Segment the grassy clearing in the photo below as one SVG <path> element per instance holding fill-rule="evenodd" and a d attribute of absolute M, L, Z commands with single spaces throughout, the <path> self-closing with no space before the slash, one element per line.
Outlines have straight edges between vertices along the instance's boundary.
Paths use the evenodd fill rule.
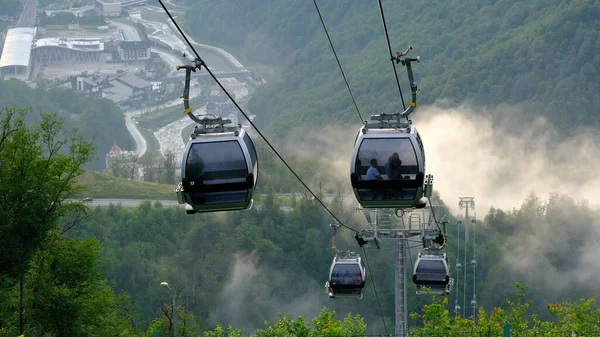
<path fill-rule="evenodd" d="M 132 181 L 93 171 L 85 171 L 85 173 L 76 180 L 85 189 L 76 195 L 76 198 L 93 197 L 91 198 L 122 199 L 162 200 L 177 200 L 174 191 L 175 186 L 155 183 Z M 277 195 L 275 198 L 277 205 L 290 207 L 292 203 L 290 196 L 283 196 Z M 253 197 L 256 204 L 261 205 L 264 203 L 265 195 L 255 193 Z"/>
<path fill-rule="evenodd" d="M 57 31 L 68 30 L 68 26 L 66 25 L 47 25 L 46 28 L 47 31 Z"/>
<path fill-rule="evenodd" d="M 164 184 L 152 183 L 146 182 L 132 181 L 93 171 L 87 171 L 78 178 L 77 182 L 83 186 L 83 190 L 75 196 L 79 198 L 87 197 L 98 198 L 138 199 L 151 200 L 176 200 L 176 196 L 174 192 L 175 186 Z"/>

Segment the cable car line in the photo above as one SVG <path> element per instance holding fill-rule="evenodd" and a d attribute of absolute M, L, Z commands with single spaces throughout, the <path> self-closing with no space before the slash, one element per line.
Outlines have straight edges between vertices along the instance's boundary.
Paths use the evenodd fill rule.
<path fill-rule="evenodd" d="M 371 283 L 375 294 L 376 299 L 382 319 L 386 333 L 386 335 L 389 335 L 388 329 L 385 320 L 378 295 L 375 285 L 375 284 L 369 264 L 367 255 L 366 250 L 364 247 L 362 247 L 365 258 L 365 260 L 370 278 L 372 279 Z"/>
<path fill-rule="evenodd" d="M 438 221 L 436 217 L 434 208 L 433 207 L 431 202 L 431 198 L 427 198 L 430 206 L 432 215 L 433 215 L 434 221 L 436 225 L 440 231 L 441 232 L 442 232 L 444 236 L 446 236 L 446 232 L 441 229 L 439 225 Z M 446 240 L 444 240 L 444 244 L 446 244 Z"/>
<path fill-rule="evenodd" d="M 295 177 L 322 207 L 331 215 L 338 225 L 352 230 L 358 234 L 358 230 L 344 224 L 307 185 L 298 175 L 256 126 L 233 97 L 213 73 L 200 56 L 185 34 L 164 4 L 162 0 L 157 0 L 163 9 L 193 52 L 196 57 L 191 66 L 186 66 L 187 83 L 192 70 L 199 69 L 203 66 L 210 76 L 232 102 L 241 114 L 246 118 L 248 122 L 276 155 L 290 171 Z M 379 3 L 385 32 L 391 59 L 394 66 L 394 71 L 398 88 L 404 108 L 405 106 L 394 61 L 406 65 L 411 83 L 411 89 L 413 96 L 413 100 L 410 107 L 398 116 L 408 119 L 407 117 L 416 106 L 416 82 L 413 87 L 412 73 L 410 67 L 410 61 L 420 61 L 417 59 L 401 59 L 406 53 L 400 53 L 394 58 L 391 52 L 391 47 L 381 4 L 381 0 Z M 349 84 L 346 78 L 338 58 L 315 0 L 313 0 L 320 18 L 322 24 L 326 32 L 328 39 L 336 57 L 339 66 L 358 113 L 362 122 L 362 116 L 351 91 Z M 358 290 L 361 292 L 364 285 L 365 267 L 360 272 L 360 261 L 358 258 L 354 264 L 359 266 L 359 271 L 362 278 L 360 286 L 358 284 L 351 286 L 350 291 Z M 373 280 L 372 285 L 376 298 L 383 323 L 387 334 L 388 334 L 387 326 L 377 291 Z M 195 121 L 200 120 L 192 113 L 192 109 L 189 106 L 189 96 L 184 95 L 184 99 L 185 113 L 189 115 L 191 119 Z M 369 277 L 372 277 L 372 272 L 368 260 L 366 250 L 363 246 L 363 251 L 365 258 L 365 262 L 368 269 Z M 339 290 L 339 286 L 331 283 L 330 291 L 334 291 L 337 286 Z M 334 258 L 334 263 L 330 272 L 330 280 L 332 280 L 331 274 L 337 262 Z M 225 126 L 219 117 L 221 127 Z M 409 187 L 412 188 L 412 184 L 405 184 Z M 335 245 L 335 241 L 332 241 L 332 245 Z M 414 278 L 417 272 L 415 271 L 413 277 Z M 411 46 L 406 52 L 413 48 Z M 423 175 L 421 171 L 421 176 Z M 436 223 L 437 226 L 437 218 Z"/>
<path fill-rule="evenodd" d="M 337 54 L 325 24 L 318 6 L 316 0 L 313 0 L 316 9 L 326 35 L 333 52 L 339 68 L 349 92 L 351 97 L 360 119 L 362 123 L 364 120 L 358 106 L 354 96 L 344 72 Z"/>
<path fill-rule="evenodd" d="M 404 110 L 406 110 L 405 102 L 404 101 L 402 92 L 395 64 L 394 63 L 396 59 L 393 54 L 392 51 L 389 36 L 385 18 L 381 0 L 378 1 L 383 25 L 390 57 L 394 71 L 396 82 Z"/>
<path fill-rule="evenodd" d="M 258 128 L 222 84 L 210 69 L 187 38 L 183 31 L 164 4 L 162 0 L 158 0 L 158 1 L 163 9 L 175 26 L 188 45 L 194 53 L 196 57 L 196 62 L 198 66 L 204 66 L 204 68 L 232 102 L 249 123 L 276 155 L 290 171 L 294 176 L 323 208 L 329 213 L 338 224 L 355 232 L 358 233 L 359 231 L 343 223 L 325 204 L 308 186 L 290 166 Z M 184 99 L 184 103 L 188 103 L 188 100 Z M 191 114 L 191 110 L 187 114 Z"/>
<path fill-rule="evenodd" d="M 403 58 L 413 46 L 411 46 L 403 53 L 397 53 L 396 57 L 393 56 L 390 43 L 382 7 L 380 2 L 380 8 L 388 46 L 396 80 L 404 109 L 405 111 L 401 114 L 404 118 L 408 116 L 416 106 L 416 100 L 415 96 L 416 92 L 416 83 L 412 89 L 413 97 L 411 104 L 411 108 L 407 110 L 404 101 L 395 64 L 393 62 L 405 64 L 409 71 L 409 78 L 411 82 L 411 87 L 413 87 L 413 83 L 412 74 L 410 70 L 410 58 L 406 63 Z M 313 0 L 314 5 L 334 55 L 339 68 L 357 111 L 359 117 L 364 124 L 365 121 L 361 114 L 353 94 L 342 67 L 340 61 L 325 24 L 316 0 Z M 387 328 L 377 293 L 374 280 L 373 279 L 372 284 L 382 317 L 383 322 L 387 332 Z M 382 120 L 382 122 L 388 125 L 393 129 L 400 129 L 399 125 L 392 125 L 388 120 Z M 369 276 L 372 278 L 371 270 L 368 261 L 364 247 L 363 248 L 365 256 L 365 261 L 369 270 Z M 335 249 L 334 243 L 331 247 Z M 334 230 L 334 237 L 335 235 L 335 228 Z M 409 247 L 410 250 L 413 247 Z"/>

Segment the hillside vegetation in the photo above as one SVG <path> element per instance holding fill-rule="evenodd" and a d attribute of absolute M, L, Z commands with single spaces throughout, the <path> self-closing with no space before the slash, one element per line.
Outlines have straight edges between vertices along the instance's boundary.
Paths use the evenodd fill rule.
<path fill-rule="evenodd" d="M 76 179 L 77 183 L 83 187 L 82 191 L 78 192 L 77 197 L 107 198 L 126 199 L 161 200 L 175 200 L 174 185 L 163 184 L 148 182 L 134 181 L 92 171 L 86 171 Z"/>
<path fill-rule="evenodd" d="M 201 330 L 211 329 L 218 324 L 225 326 L 231 324 L 248 332 L 263 326 L 263 320 L 275 320 L 278 313 L 314 318 L 323 305 L 343 316 L 360 313 L 373 334 L 384 330 L 378 307 L 378 295 L 388 325 L 394 323 L 394 243 L 384 240 L 382 250 L 373 249 L 361 250 L 354 240 L 352 230 L 339 230 L 336 241 L 337 249 L 357 251 L 368 258 L 370 271 L 362 300 L 330 300 L 325 293 L 324 284 L 334 252 L 331 248 L 330 216 L 314 201 L 304 197 L 292 204 L 291 212 L 282 212 L 272 193 L 250 211 L 187 216 L 181 209 L 146 202 L 135 210 L 112 205 L 107 208 L 96 208 L 88 219 L 70 233 L 71 237 L 80 239 L 92 236 L 101 240 L 107 260 L 103 270 L 107 278 L 115 281 L 114 289 L 129 294 L 133 303 L 132 313 L 137 326 L 146 327 L 154 317 L 166 318 L 159 310 L 161 303 L 169 303 L 168 292 L 160 290 L 159 281 L 166 280 L 178 290 L 182 311 L 191 322 L 196 322 Z M 580 298 L 590 298 L 600 291 L 599 286 L 593 281 L 595 269 L 590 267 L 597 250 L 593 247 L 600 234 L 598 222 L 589 220 L 598 216 L 598 212 L 566 196 L 552 195 L 547 201 L 532 195 L 517 209 L 510 211 L 495 209 L 477 223 L 477 291 L 479 306 L 497 318 L 494 327 L 501 327 L 504 322 L 524 322 L 520 328 L 525 330 L 541 323 L 540 319 L 552 322 L 577 322 L 579 318 L 570 318 L 558 313 L 558 308 L 546 308 L 549 303 L 568 302 L 577 303 Z M 361 230 L 364 226 L 352 207 L 343 207 L 338 200 L 328 205 L 348 225 Z M 421 313 L 421 307 L 432 302 L 431 296 L 415 296 L 415 286 L 409 281 L 407 288 L 409 312 Z M 448 255 L 453 266 L 456 259 L 456 220 L 444 211 L 436 213 L 440 217 L 446 215 L 450 221 Z M 506 300 L 516 298 L 528 301 L 519 311 L 519 317 L 504 314 L 493 307 L 509 309 L 515 306 Z M 440 315 L 445 306 L 438 306 L 434 315 L 417 316 L 409 323 L 413 329 Z M 407 257 L 407 281 L 411 278 L 414 261 L 418 253 L 418 244 L 411 242 L 413 248 Z M 463 311 L 465 318 L 469 318 L 473 310 L 469 307 L 473 279 L 469 270 L 467 301 Z M 455 288 L 449 299 L 451 313 L 456 298 L 462 306 L 462 287 L 464 281 L 461 276 L 460 288 Z M 600 317 L 596 305 L 589 301 L 585 310 L 594 310 L 593 317 Z M 515 287 L 515 282 L 524 282 L 529 286 L 527 291 Z M 464 330 L 472 330 L 463 320 L 457 320 Z M 471 259 L 474 250 L 470 247 L 466 255 Z M 372 284 L 377 288 L 377 295 L 373 292 Z M 485 325 L 476 329 L 487 330 Z"/>
<path fill-rule="evenodd" d="M 340 229 L 334 241 L 338 249 L 358 251 L 368 264 L 367 286 L 362 300 L 330 300 L 323 287 L 333 255 L 331 217 L 312 197 L 304 193 L 299 200 L 291 199 L 288 211 L 282 211 L 272 189 L 261 188 L 267 193 L 251 211 L 225 212 L 189 216 L 178 207 L 168 207 L 147 201 L 134 210 L 115 205 L 89 209 L 80 203 L 63 202 L 72 198 L 80 165 L 92 156 L 90 144 L 80 138 L 70 138 L 76 144 L 60 143 L 48 151 L 56 156 L 44 157 L 43 150 L 61 131 L 57 122 L 49 115 L 40 126 L 29 129 L 18 119 L 12 121 L 12 110 L 6 109 L 2 126 L 6 137 L 0 145 L 1 180 L 0 191 L 4 197 L 0 212 L 7 221 L 3 228 L 0 279 L 0 314 L 1 336 L 14 336 L 19 329 L 29 334 L 127 336 L 153 335 L 156 330 L 167 336 L 172 329 L 172 294 L 159 284 L 166 280 L 177 297 L 178 328 L 195 337 L 208 330 L 204 337 L 225 335 L 218 325 L 242 328 L 247 332 L 262 327 L 272 332 L 257 331 L 257 336 L 298 335 L 270 330 L 288 328 L 291 316 L 316 317 L 312 325 L 323 330 L 336 327 L 361 333 L 378 334 L 391 327 L 394 315 L 394 243 L 384 239 L 381 249 L 359 249 L 353 235 L 365 227 L 363 216 L 337 194 L 327 205 L 349 229 Z M 505 321 L 513 325 L 513 331 L 527 333 L 575 331 L 580 334 L 597 333 L 600 314 L 593 297 L 600 289 L 597 280 L 598 240 L 600 236 L 599 210 L 564 195 L 550 195 L 546 201 L 532 194 L 513 210 L 491 209 L 483 220 L 477 220 L 477 242 L 464 253 L 473 259 L 477 250 L 477 284 L 471 276 L 460 284 L 477 292 L 480 307 L 478 320 L 453 319 L 445 309 L 448 304 L 414 294 L 415 285 L 407 284 L 408 310 L 416 312 L 411 321 L 411 335 L 419 335 L 418 326 L 426 333 L 471 331 L 464 336 L 500 330 Z M 453 233 L 465 231 L 466 218 L 460 223 L 444 208 L 436 210 L 437 217 L 448 219 L 448 259 L 455 262 L 458 239 Z M 421 241 L 409 241 L 406 271 L 409 280 Z M 110 185 L 114 180 L 92 173 L 90 179 L 98 179 L 100 184 Z M 302 317 L 292 323 L 295 328 L 309 329 Z M 448 303 L 461 299 L 460 287 L 456 287 Z M 514 283 L 524 281 L 531 286 L 528 292 L 520 282 L 515 292 Z M 58 155 L 60 146 L 70 147 L 66 155 Z M 330 310 L 345 318 L 343 322 L 336 321 Z M 466 319 L 473 312 L 463 305 Z M 431 204 L 444 204 L 434 197 Z M 30 183 L 35 189 L 22 188 Z M 265 325 L 276 320 L 275 326 Z"/>
<path fill-rule="evenodd" d="M 104 157 L 109 151 L 115 141 L 124 149 L 132 149 L 133 142 L 126 128 L 123 113 L 112 101 L 81 95 L 68 90 L 57 88 L 46 88 L 42 83 L 36 88 L 31 88 L 23 82 L 18 80 L 6 80 L 0 79 L 0 108 L 15 106 L 22 106 L 31 107 L 34 113 L 28 115 L 27 123 L 39 123 L 39 113 L 45 112 L 58 114 L 64 121 L 63 130 L 70 130 L 75 127 L 81 135 L 85 135 L 96 148 L 95 157 L 84 166 L 88 169 L 100 170 L 105 167 Z"/>
<path fill-rule="evenodd" d="M 600 38 L 600 0 L 557 0 L 517 2 L 507 0 L 487 1 L 464 1 L 454 0 L 434 3 L 403 0 L 383 2 L 393 52 L 402 51 L 410 44 L 414 46 L 412 56 L 421 55 L 422 62 L 413 66 L 420 86 L 419 104 L 431 104 L 442 98 L 455 103 L 472 103 L 477 106 L 522 105 L 527 118 L 544 115 L 563 127 L 591 124 L 597 125 L 600 100 L 600 56 L 597 42 Z M 282 66 L 279 78 L 271 81 L 254 95 L 249 108 L 259 116 L 258 122 L 279 129 L 278 135 L 285 135 L 285 127 L 301 125 L 308 126 L 322 125 L 324 121 L 339 124 L 359 122 L 327 41 L 312 2 L 282 1 L 189 1 L 194 8 L 187 12 L 187 25 L 192 34 L 220 45 L 244 46 L 248 56 L 263 62 Z M 363 114 L 402 110 L 392 71 L 377 2 L 351 1 L 320 1 L 319 6 Z M 405 70 L 399 67 L 399 74 L 406 101 L 408 97 L 408 83 Z"/>

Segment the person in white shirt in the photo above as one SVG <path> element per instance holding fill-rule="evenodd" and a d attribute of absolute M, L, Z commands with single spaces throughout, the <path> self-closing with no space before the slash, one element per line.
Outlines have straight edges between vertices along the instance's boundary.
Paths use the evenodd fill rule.
<path fill-rule="evenodd" d="M 383 180 L 383 177 L 381 176 L 377 167 L 377 159 L 371 159 L 370 162 L 371 165 L 367 171 L 366 178 L 367 181 L 376 180 Z"/>

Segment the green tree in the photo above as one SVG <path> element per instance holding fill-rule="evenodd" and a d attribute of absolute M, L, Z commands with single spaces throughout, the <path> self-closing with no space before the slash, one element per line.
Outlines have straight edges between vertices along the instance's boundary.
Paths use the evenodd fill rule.
<path fill-rule="evenodd" d="M 86 136 L 96 149 L 96 153 L 83 167 L 87 169 L 101 170 L 105 168 L 105 156 L 113 145 L 115 141 L 126 150 L 133 147 L 133 141 L 127 130 L 122 111 L 111 101 L 107 99 L 92 97 L 78 94 L 66 89 L 56 87 L 48 89 L 43 84 L 34 89 L 29 87 L 25 82 L 13 79 L 5 80 L 0 78 L 0 109 L 12 106 L 30 106 L 32 111 L 49 111 L 54 112 L 63 120 L 62 131 L 68 134 L 72 128 L 77 128 L 81 134 Z M 24 119 L 27 124 L 40 123 L 40 114 L 30 114 Z"/>
<path fill-rule="evenodd" d="M 58 337 L 65 336 L 119 336 L 123 334 L 131 335 L 133 331 L 127 321 L 124 309 L 128 298 L 124 296 L 116 296 L 108 283 L 98 271 L 101 248 L 98 240 L 92 239 L 77 241 L 66 238 L 54 232 L 45 248 L 37 252 L 31 261 L 29 271 L 25 279 L 25 334 L 50 334 Z"/>
<path fill-rule="evenodd" d="M 354 336 L 359 336 L 363 335 L 366 328 L 366 325 L 360 315 L 353 316 L 349 315 L 342 320 L 335 320 L 336 312 L 323 308 L 318 316 L 312 319 L 312 327 L 307 320 L 301 316 L 296 320 L 291 319 L 289 315 L 279 315 L 278 320 L 271 325 L 265 323 L 267 326 L 263 329 L 259 329 L 251 336 L 260 337 L 331 337 Z M 218 325 L 213 331 L 204 332 L 204 337 L 238 337 L 242 336 L 242 331 L 229 326 L 227 330 Z"/>
<path fill-rule="evenodd" d="M 169 150 L 164 155 L 161 165 L 160 164 L 161 169 L 159 169 L 159 174 L 161 177 L 160 181 L 166 184 L 175 184 L 176 176 L 176 163 L 177 159 L 175 158 L 175 154 Z"/>
<path fill-rule="evenodd" d="M 565 302 L 548 304 L 547 309 L 551 316 L 550 320 L 541 320 L 537 314 L 529 313 L 533 300 L 525 300 L 526 285 L 522 283 L 516 283 L 517 293 L 517 300 L 506 299 L 508 307 L 504 309 L 496 307 L 488 314 L 484 308 L 480 306 L 475 319 L 461 317 L 451 318 L 447 309 L 447 299 L 434 298 L 433 303 L 424 306 L 421 314 L 411 313 L 412 317 L 421 320 L 423 327 L 411 330 L 411 335 L 416 336 L 447 335 L 469 335 L 473 336 L 490 335 L 500 335 L 506 323 L 509 327 L 512 335 L 566 335 L 572 332 L 597 334 L 600 330 L 598 324 L 600 317 L 600 309 L 592 308 L 596 298 L 582 298 L 576 303 Z"/>
<path fill-rule="evenodd" d="M 30 109 L 14 107 L 0 111 L 0 201 L 0 219 L 0 278 L 11 278 L 20 279 L 26 271 L 31 257 L 42 245 L 48 232 L 57 228 L 57 221 L 60 217 L 85 206 L 79 203 L 67 202 L 79 188 L 74 181 L 83 171 L 81 166 L 91 159 L 94 152 L 90 143 L 83 137 L 72 132 L 64 136 L 61 131 L 62 121 L 54 115 L 42 114 L 40 124 L 30 127 L 26 126 L 24 120 Z"/>

